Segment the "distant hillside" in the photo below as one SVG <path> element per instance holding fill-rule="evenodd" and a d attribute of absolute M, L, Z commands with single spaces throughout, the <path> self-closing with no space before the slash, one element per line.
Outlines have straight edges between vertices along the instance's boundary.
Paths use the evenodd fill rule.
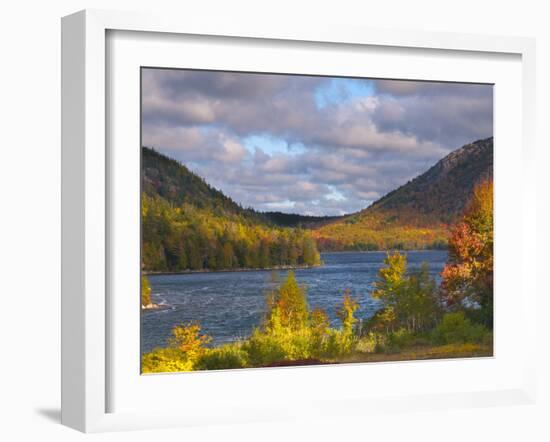
<path fill-rule="evenodd" d="M 173 272 L 248 269 L 262 269 L 315 266 L 320 264 L 320 256 L 310 230 L 297 228 L 279 227 L 266 216 L 251 209 L 245 209 L 221 192 L 213 188 L 183 165 L 145 146 L 142 150 L 142 197 L 141 201 L 142 227 L 142 267 L 144 271 L 157 272 Z"/>
<path fill-rule="evenodd" d="M 315 226 L 342 217 L 333 217 L 311 216 L 278 212 L 259 212 L 249 208 L 245 208 L 218 190 L 209 185 L 206 181 L 191 171 L 184 165 L 150 148 L 142 147 L 142 174 L 143 192 L 149 196 L 157 195 L 176 206 L 184 204 L 189 204 L 199 208 L 213 210 L 219 215 L 237 215 L 249 218 L 256 222 L 271 223 L 281 227 Z"/>
<path fill-rule="evenodd" d="M 455 221 L 462 211 L 471 194 L 473 188 L 476 183 L 485 178 L 493 178 L 493 137 L 464 146 L 452 152 L 437 163 L 426 172 L 422 174 L 378 200 L 362 212 L 393 211 L 408 213 L 416 213 L 427 217 L 432 221 L 438 221 L 446 223 Z"/>
<path fill-rule="evenodd" d="M 149 148 L 142 148 L 143 218 L 145 268 L 152 270 L 209 269 L 298 265 L 309 265 L 317 262 L 317 248 L 310 243 L 314 238 L 318 248 L 323 251 L 440 248 L 446 246 L 450 225 L 456 221 L 467 202 L 476 183 L 493 175 L 493 139 L 489 138 L 466 145 L 449 154 L 424 173 L 386 195 L 362 211 L 342 217 L 316 217 L 276 212 L 259 212 L 242 206 L 211 186 L 183 165 Z"/>
<path fill-rule="evenodd" d="M 332 221 L 338 220 L 344 218 L 341 216 L 317 216 L 303 215 L 291 213 L 275 212 L 260 212 L 266 217 L 278 226 L 294 227 L 301 226 L 305 228 L 310 228 L 317 227 Z"/>
<path fill-rule="evenodd" d="M 457 220 L 469 199 L 474 185 L 483 179 L 493 179 L 493 137 L 463 146 L 449 154 L 424 173 L 386 195 L 364 210 L 327 224 L 315 229 L 314 234 L 322 250 L 370 250 L 400 248 L 408 249 L 421 248 L 437 248 L 445 246 L 448 234 L 449 226 Z"/>
<path fill-rule="evenodd" d="M 142 147 L 142 191 L 149 196 L 159 196 L 175 206 L 180 206 L 185 203 L 201 209 L 207 209 L 215 211 L 217 215 L 239 215 L 251 217 L 265 221 L 268 220 L 251 209 L 246 209 L 207 183 L 197 175 L 192 172 L 184 165 L 150 148 Z"/>

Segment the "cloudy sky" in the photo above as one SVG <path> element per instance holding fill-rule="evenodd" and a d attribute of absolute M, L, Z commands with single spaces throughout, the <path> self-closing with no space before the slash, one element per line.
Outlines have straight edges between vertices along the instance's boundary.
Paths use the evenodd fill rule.
<path fill-rule="evenodd" d="M 490 85 L 361 79 L 143 68 L 142 73 L 142 143 L 183 163 L 209 183 L 243 205 L 259 210 L 316 215 L 336 215 L 358 211 L 390 191 L 426 170 L 445 155 L 467 143 L 491 136 L 493 131 L 493 91 Z"/>

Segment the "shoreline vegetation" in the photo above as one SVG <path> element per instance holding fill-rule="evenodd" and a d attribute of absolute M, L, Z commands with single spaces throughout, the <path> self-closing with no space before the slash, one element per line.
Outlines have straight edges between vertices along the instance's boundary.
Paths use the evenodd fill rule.
<path fill-rule="evenodd" d="M 460 220 L 452 227 L 448 240 L 449 254 L 447 263 L 441 274 L 441 284 L 431 277 L 426 262 L 417 270 L 407 269 L 407 255 L 398 251 L 388 252 L 370 295 L 381 302 L 381 308 L 371 317 L 362 321 L 357 318 L 359 304 L 349 290 L 343 290 L 340 304 L 336 311 L 340 324 L 339 328 L 331 326 L 327 313 L 321 309 L 310 309 L 307 299 L 307 287 L 299 284 L 293 270 L 289 271 L 286 279 L 267 295 L 264 318 L 246 339 L 218 346 L 210 346 L 211 337 L 201 332 L 200 322 L 195 321 L 175 326 L 166 346 L 157 348 L 142 356 L 142 373 L 151 373 L 303 365 L 467 357 L 493 356 L 493 186 L 491 180 L 483 180 L 476 186 Z M 142 305 L 149 305 L 151 291 L 146 277 L 142 275 Z"/>
<path fill-rule="evenodd" d="M 208 269 L 192 270 L 188 269 L 176 271 L 143 271 L 142 274 L 147 276 L 162 275 L 176 275 L 185 274 L 208 273 L 216 273 L 239 272 L 266 271 L 291 270 L 318 268 L 324 264 L 320 261 L 319 263 L 310 265 L 297 265 L 277 266 L 253 268 L 242 268 L 220 269 Z"/>
<path fill-rule="evenodd" d="M 159 272 L 177 273 L 191 271 L 211 271 L 303 267 L 321 265 L 319 252 L 314 238 L 310 231 L 299 228 L 278 227 L 257 223 L 240 215 L 218 213 L 209 209 L 195 207 L 185 203 L 179 207 L 174 207 L 160 197 L 150 197 L 145 194 L 142 198 L 142 228 L 143 232 L 142 255 L 143 267 L 148 273 Z"/>
<path fill-rule="evenodd" d="M 146 276 L 165 275 L 195 274 L 200 273 L 216 273 L 239 272 L 269 271 L 290 270 L 298 270 L 311 269 L 323 266 L 325 264 L 321 261 L 320 263 L 309 265 L 292 265 L 267 267 L 249 268 L 213 269 L 207 269 L 193 270 L 189 269 L 174 271 L 153 271 L 145 270 L 141 273 Z M 350 250 L 328 251 L 321 251 L 320 254 L 339 254 L 362 253 L 368 253 L 391 252 L 397 250 L 404 253 L 420 251 L 434 251 L 449 250 L 446 248 L 427 248 L 425 249 L 415 248 L 413 249 L 393 249 L 371 250 Z"/>
<path fill-rule="evenodd" d="M 141 201 L 142 249 L 142 264 L 144 269 L 150 272 L 167 272 L 269 268 L 283 266 L 311 266 L 320 264 L 319 250 L 311 231 L 300 226 L 292 227 L 276 224 L 263 215 L 250 209 L 245 209 L 178 163 L 165 157 L 150 149 L 142 148 L 143 170 L 143 189 Z"/>

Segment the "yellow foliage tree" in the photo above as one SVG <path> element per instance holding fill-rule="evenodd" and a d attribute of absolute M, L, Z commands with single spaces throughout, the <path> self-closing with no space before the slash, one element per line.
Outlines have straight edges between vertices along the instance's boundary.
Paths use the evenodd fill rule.
<path fill-rule="evenodd" d="M 270 295 L 268 299 L 268 312 L 266 324 L 268 328 L 273 328 L 275 324 L 295 330 L 306 327 L 308 319 L 308 308 L 305 288 L 298 285 L 293 271 L 289 271 L 287 278 L 282 285 L 274 290 Z"/>
<path fill-rule="evenodd" d="M 169 340 L 169 346 L 178 349 L 185 354 L 188 360 L 194 360 L 203 355 L 205 351 L 205 347 L 212 339 L 209 335 L 200 335 L 201 327 L 197 322 L 190 322 L 190 323 L 177 326 L 172 329 L 172 336 Z"/>
<path fill-rule="evenodd" d="M 141 281 L 141 304 L 143 307 L 147 306 L 151 304 L 151 288 L 149 284 L 149 282 L 146 276 L 142 274 Z"/>

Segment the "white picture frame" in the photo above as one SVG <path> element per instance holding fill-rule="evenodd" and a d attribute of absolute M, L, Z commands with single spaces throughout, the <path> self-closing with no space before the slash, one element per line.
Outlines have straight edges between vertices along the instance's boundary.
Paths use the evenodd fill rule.
<path fill-rule="evenodd" d="M 431 391 L 425 394 L 413 393 L 378 395 L 376 400 L 360 392 L 356 396 L 332 395 L 325 400 L 313 399 L 305 403 L 289 403 L 285 408 L 278 404 L 257 406 L 246 394 L 234 403 L 235 409 L 224 412 L 222 406 L 215 412 L 205 413 L 206 407 L 197 406 L 195 410 L 172 407 L 156 410 L 113 410 L 108 398 L 112 389 L 112 347 L 108 338 L 113 322 L 109 292 L 112 286 L 109 277 L 109 245 L 116 230 L 108 228 L 114 200 L 110 194 L 110 172 L 107 123 L 110 117 L 108 73 L 108 32 L 137 32 L 176 36 L 215 36 L 222 39 L 251 39 L 263 41 L 338 45 L 339 48 L 354 47 L 400 48 L 404 51 L 422 49 L 447 53 L 470 53 L 483 60 L 484 54 L 503 54 L 517 57 L 521 66 L 521 116 L 518 154 L 522 161 L 521 211 L 518 217 L 522 274 L 527 272 L 525 256 L 535 256 L 535 176 L 531 172 L 534 167 L 535 47 L 533 39 L 408 31 L 394 31 L 336 26 L 309 26 L 295 27 L 278 23 L 267 26 L 263 23 L 222 23 L 198 20 L 193 17 L 170 17 L 107 11 L 87 10 L 62 18 L 62 373 L 62 423 L 85 432 L 253 421 L 345 414 L 367 414 L 374 410 L 391 411 L 532 403 L 536 395 L 534 339 L 524 339 L 526 350 L 517 358 L 523 370 L 515 381 L 500 387 L 465 389 L 461 392 Z M 523 314 L 519 319 L 526 338 L 534 337 L 535 323 L 526 319 L 536 317 L 536 288 L 532 278 L 523 277 L 520 282 Z M 224 372 L 217 378 L 203 372 L 199 382 L 206 388 L 230 377 L 241 378 L 247 373 Z M 303 370 L 344 370 L 352 379 L 362 368 L 358 364 L 353 370 L 343 367 L 307 368 L 295 370 L 288 376 L 303 377 Z M 254 370 L 256 386 L 260 386 L 277 373 L 291 373 L 277 370 Z M 166 389 L 183 376 L 158 376 Z M 419 369 L 414 363 L 407 363 L 410 371 Z M 274 382 L 283 382 L 280 375 Z"/>

